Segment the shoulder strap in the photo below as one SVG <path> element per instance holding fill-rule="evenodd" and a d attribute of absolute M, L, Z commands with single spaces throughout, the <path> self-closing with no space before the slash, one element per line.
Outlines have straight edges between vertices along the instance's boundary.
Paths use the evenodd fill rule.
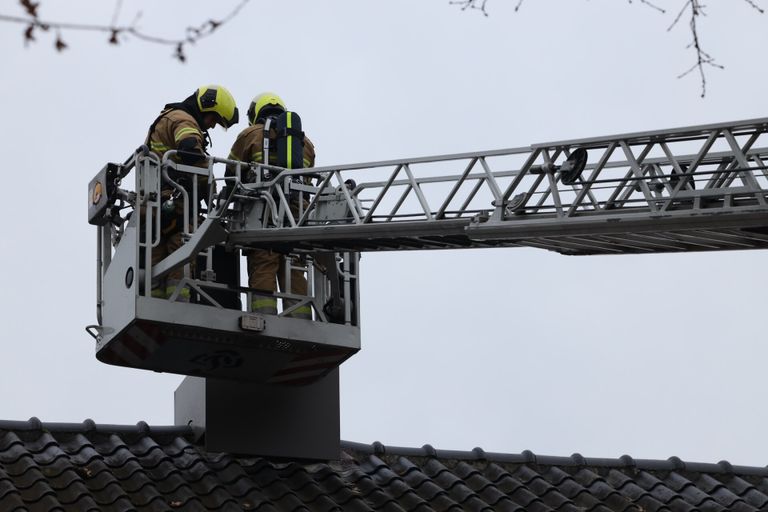
<path fill-rule="evenodd" d="M 270 137 L 270 132 L 274 120 L 275 119 L 271 117 L 267 117 L 264 121 L 263 136 L 263 152 L 262 150 L 263 162 L 265 164 L 269 164 Z"/>

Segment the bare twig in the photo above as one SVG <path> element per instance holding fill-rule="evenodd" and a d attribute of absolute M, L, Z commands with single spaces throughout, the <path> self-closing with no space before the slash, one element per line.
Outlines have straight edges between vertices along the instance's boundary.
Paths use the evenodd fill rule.
<path fill-rule="evenodd" d="M 700 0 L 684 0 L 682 7 L 667 30 L 671 31 L 680 21 L 686 13 L 690 12 L 690 18 L 688 24 L 692 39 L 686 48 L 693 48 L 696 54 L 696 61 L 689 69 L 677 76 L 680 78 L 686 76 L 692 72 L 698 70 L 701 82 L 701 98 L 706 96 L 706 76 L 704 71 L 705 65 L 720 69 L 725 68 L 716 62 L 713 56 L 702 49 L 697 21 L 700 16 L 706 16 L 705 7 Z M 452 0 L 448 3 L 461 5 L 462 10 L 469 8 L 481 10 L 487 17 L 486 0 Z M 636 1 L 660 12 L 666 15 L 666 10 L 656 5 L 649 0 L 627 0 L 630 4 Z M 743 0 L 750 6 L 761 14 L 765 13 L 764 9 L 757 4 L 758 0 Z M 524 0 L 518 0 L 514 10 L 519 10 Z"/>
<path fill-rule="evenodd" d="M 25 12 L 25 16 L 16 16 L 0 14 L 0 22 L 6 22 L 27 25 L 23 34 L 25 46 L 36 41 L 35 34 L 37 28 L 45 32 L 52 28 L 57 32 L 53 47 L 60 52 L 68 47 L 62 36 L 62 31 L 104 32 L 109 34 L 108 43 L 115 45 L 119 44 L 121 36 L 132 37 L 150 43 L 170 46 L 174 48 L 173 56 L 182 63 L 186 61 L 185 49 L 187 44 L 193 44 L 202 39 L 209 36 L 223 25 L 233 19 L 245 6 L 251 0 L 242 0 L 221 20 L 209 19 L 197 26 L 186 27 L 184 38 L 170 38 L 147 33 L 137 27 L 142 14 L 138 12 L 133 21 L 130 25 L 116 25 L 122 5 L 122 0 L 117 0 L 111 23 L 107 25 L 53 21 L 41 21 L 38 12 L 41 3 L 28 0 L 18 0 Z"/>
<path fill-rule="evenodd" d="M 483 15 L 488 16 L 486 9 L 487 0 L 450 0 L 449 4 L 454 5 L 460 5 L 461 10 L 471 9 L 475 9 L 481 11 Z"/>
<path fill-rule="evenodd" d="M 759 7 L 753 0 L 745 0 L 749 5 L 758 11 L 762 14 L 765 12 L 763 8 Z"/>
<path fill-rule="evenodd" d="M 663 14 L 667 12 L 662 8 L 654 4 L 647 0 L 639 0 L 640 2 L 641 3 L 646 5 L 658 11 Z M 634 1 L 632 0 L 628 0 L 630 4 Z"/>
<path fill-rule="evenodd" d="M 657 10 L 662 13 L 665 13 L 666 11 L 652 3 L 648 0 L 637 0 L 641 3 L 647 5 L 652 8 Z M 524 0 L 519 0 L 514 10 L 518 11 L 522 4 Z M 629 4 L 633 3 L 633 0 L 628 0 Z M 451 3 L 455 3 L 457 2 L 453 2 Z M 746 0 L 749 1 L 751 0 Z"/>

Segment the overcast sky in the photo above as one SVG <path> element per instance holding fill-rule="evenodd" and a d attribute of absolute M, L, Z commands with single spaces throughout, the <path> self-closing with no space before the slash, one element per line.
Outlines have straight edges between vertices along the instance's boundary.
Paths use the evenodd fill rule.
<path fill-rule="evenodd" d="M 251 97 L 265 90 L 276 90 L 300 116 L 316 147 L 319 165 L 523 146 L 540 142 L 768 116 L 766 104 L 768 19 L 739 0 L 714 0 L 700 26 L 704 46 L 726 70 L 707 69 L 707 97 L 701 100 L 698 76 L 675 79 L 694 62 L 685 23 L 667 33 L 672 18 L 642 4 L 610 0 L 528 0 L 517 14 L 512 0 L 489 0 L 489 17 L 450 6 L 447 0 L 316 0 L 276 1 L 252 0 L 238 18 L 190 50 L 184 66 L 171 58 L 172 49 L 132 40 L 113 48 L 102 34 L 62 33 L 70 48 L 57 55 L 50 34 L 25 50 L 20 25 L 0 24 L 4 105 L 0 135 L 5 193 L 0 205 L 2 232 L 0 313 L 2 320 L 0 410 L 1 419 L 80 422 L 89 417 L 100 423 L 165 425 L 173 422 L 173 392 L 183 377 L 102 365 L 95 359 L 93 341 L 82 328 L 95 322 L 95 229 L 86 222 L 86 191 L 89 180 L 107 161 L 121 161 L 143 140 L 148 126 L 165 103 L 181 100 L 202 84 L 221 83 L 232 91 L 244 112 Z M 534 249 L 485 250 L 364 254 L 362 261 L 362 351 L 341 367 L 342 437 L 352 441 L 469 450 L 476 446 L 491 451 L 605 457 L 666 458 L 675 454 L 685 460 L 764 466 L 768 461 L 766 390 L 766 253 L 759 251 L 641 256 L 569 257 Z M 126 24 L 142 9 L 141 27 L 174 38 L 188 25 L 224 15 L 237 1 L 124 1 L 120 20 Z M 109 23 L 115 2 L 44 1 L 39 13 L 45 19 Z M 243 123 L 230 131 L 212 130 L 213 154 L 225 156 Z M 2 2 L 0 13 L 22 14 L 16 2 Z M 676 13 L 682 0 L 656 0 Z"/>

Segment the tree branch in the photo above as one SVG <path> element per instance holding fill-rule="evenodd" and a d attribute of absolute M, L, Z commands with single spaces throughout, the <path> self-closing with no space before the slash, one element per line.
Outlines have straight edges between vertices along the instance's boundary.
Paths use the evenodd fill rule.
<path fill-rule="evenodd" d="M 700 16 L 705 16 L 704 7 L 699 0 L 686 0 L 682 9 L 667 30 L 670 31 L 678 24 L 686 11 L 690 10 L 690 15 L 689 26 L 693 40 L 688 44 L 687 48 L 693 48 L 696 53 L 696 62 L 687 70 L 676 77 L 681 78 L 698 69 L 701 82 L 701 98 L 705 97 L 706 93 L 706 77 L 704 71 L 704 66 L 706 65 L 721 69 L 725 68 L 721 65 L 716 63 L 713 57 L 702 49 L 699 38 L 697 19 Z"/>
<path fill-rule="evenodd" d="M 461 10 L 472 9 L 476 9 L 482 12 L 484 16 L 488 16 L 486 9 L 487 0 L 450 0 L 449 4 L 454 5 L 460 5 Z M 522 0 L 519 1 L 522 2 Z"/>
<path fill-rule="evenodd" d="M 26 25 L 23 35 L 25 46 L 37 40 L 35 36 L 37 30 L 45 32 L 54 29 L 56 33 L 54 48 L 58 51 L 62 51 L 68 47 L 62 36 L 62 31 L 99 32 L 109 33 L 108 43 L 118 45 L 121 41 L 132 37 L 149 43 L 170 46 L 174 47 L 173 57 L 182 62 L 186 62 L 186 55 L 185 51 L 188 44 L 193 44 L 202 39 L 209 36 L 236 16 L 250 0 L 242 0 L 221 20 L 209 19 L 197 26 L 189 26 L 184 29 L 185 36 L 181 38 L 169 38 L 143 32 L 137 25 L 142 13 L 138 13 L 131 24 L 121 26 L 117 24 L 123 0 L 117 0 L 111 23 L 107 25 L 98 24 L 76 23 L 57 21 L 44 21 L 39 16 L 40 2 L 33 2 L 29 0 L 18 0 L 25 13 L 25 17 L 0 14 L 0 22 L 6 22 Z"/>
<path fill-rule="evenodd" d="M 698 70 L 701 82 L 701 98 L 706 96 L 706 84 L 705 65 L 720 69 L 725 67 L 716 62 L 713 56 L 702 49 L 697 22 L 700 16 L 705 16 L 704 6 L 700 0 L 684 0 L 682 7 L 667 31 L 671 31 L 680 21 L 686 13 L 690 11 L 689 27 L 692 39 L 686 48 L 693 48 L 696 54 L 696 61 L 691 67 L 676 78 L 683 78 L 694 71 Z M 487 16 L 486 5 L 487 0 L 452 0 L 448 3 L 461 5 L 461 10 L 472 9 L 477 9 Z M 658 11 L 662 14 L 666 14 L 665 10 L 648 0 L 634 0 Z M 766 11 L 758 5 L 756 0 L 742 0 L 762 15 Z M 518 11 L 524 0 L 519 0 L 514 10 Z M 633 0 L 628 0 L 629 4 L 633 3 Z"/>

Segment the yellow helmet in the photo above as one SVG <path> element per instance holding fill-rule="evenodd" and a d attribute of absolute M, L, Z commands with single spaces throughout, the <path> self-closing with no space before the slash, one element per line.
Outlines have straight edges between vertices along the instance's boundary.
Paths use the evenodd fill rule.
<path fill-rule="evenodd" d="M 239 122 L 239 113 L 234 99 L 232 95 L 227 89 L 222 86 L 216 85 L 208 85 L 198 88 L 195 94 L 198 108 L 203 113 L 212 112 L 218 114 L 218 123 L 225 129 Z"/>
<path fill-rule="evenodd" d="M 286 107 L 284 101 L 276 94 L 272 92 L 265 92 L 253 98 L 247 113 L 249 122 L 249 126 L 255 124 L 257 120 L 262 118 L 267 115 L 280 113 L 285 111 Z"/>

